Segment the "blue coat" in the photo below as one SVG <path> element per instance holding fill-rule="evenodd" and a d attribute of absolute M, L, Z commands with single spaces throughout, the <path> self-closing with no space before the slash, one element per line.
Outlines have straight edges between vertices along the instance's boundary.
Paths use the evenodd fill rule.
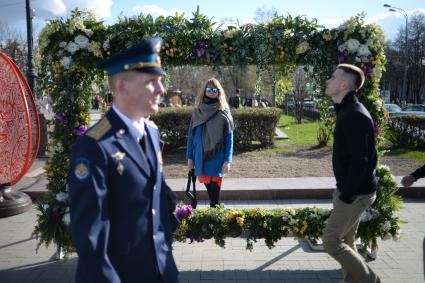
<path fill-rule="evenodd" d="M 214 159 L 208 160 L 203 160 L 203 146 L 202 142 L 203 130 L 203 124 L 199 125 L 194 128 L 192 134 L 192 123 L 190 123 L 188 137 L 186 158 L 194 160 L 195 168 L 195 176 L 217 176 L 221 177 L 225 175 L 222 170 L 224 162 L 232 163 L 233 147 L 233 131 L 230 131 L 225 137 L 225 144 L 217 154 Z"/>
<path fill-rule="evenodd" d="M 71 218 L 70 231 L 79 257 L 76 278 L 76 282 L 144 282 L 148 283 L 161 282 L 177 282 L 178 273 L 171 251 L 171 231 L 176 224 L 176 218 L 170 212 L 170 208 L 167 200 L 169 189 L 164 180 L 162 170 L 162 160 L 159 145 L 159 131 L 151 125 L 146 124 L 147 155 L 131 135 L 128 128 L 114 111 L 110 110 L 107 115 L 84 135 L 78 139 L 73 148 L 69 179 L 70 210 Z"/>

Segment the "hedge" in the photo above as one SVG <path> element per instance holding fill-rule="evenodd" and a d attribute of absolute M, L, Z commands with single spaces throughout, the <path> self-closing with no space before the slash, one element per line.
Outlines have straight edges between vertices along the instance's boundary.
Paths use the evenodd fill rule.
<path fill-rule="evenodd" d="M 274 139 L 275 128 L 279 119 L 281 114 L 281 110 L 277 108 L 242 108 L 231 110 L 235 122 L 234 141 L 234 145 L 236 149 L 242 150 L 250 148 L 254 144 L 258 144 L 263 147 L 273 145 Z M 175 148 L 185 146 L 187 141 L 188 127 L 193 107 L 180 107 L 178 108 L 163 108 L 155 115 L 151 118 L 157 125 L 160 130 L 162 139 L 169 148 Z"/>
<path fill-rule="evenodd" d="M 388 129 L 387 133 L 387 137 L 394 147 L 399 148 L 406 148 L 425 149 L 425 117 L 419 116 L 397 116 L 389 118 L 387 125 Z"/>

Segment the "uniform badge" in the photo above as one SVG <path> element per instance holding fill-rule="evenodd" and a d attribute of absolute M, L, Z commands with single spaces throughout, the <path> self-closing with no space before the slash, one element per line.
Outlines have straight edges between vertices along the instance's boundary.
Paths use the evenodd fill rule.
<path fill-rule="evenodd" d="M 124 170 L 124 165 L 120 162 L 119 162 L 117 167 L 117 171 L 121 176 L 123 174 Z"/>
<path fill-rule="evenodd" d="M 111 154 L 112 159 L 113 157 L 116 161 L 123 160 L 126 154 L 127 153 L 123 152 L 118 151 L 112 155 Z"/>
<path fill-rule="evenodd" d="M 89 177 L 90 173 L 89 165 L 90 163 L 88 159 L 82 158 L 78 158 L 77 160 L 76 158 L 76 163 L 74 171 L 74 174 L 77 179 L 81 181 Z"/>
<path fill-rule="evenodd" d="M 157 156 L 158 161 L 160 166 L 160 170 L 162 173 L 163 165 L 162 151 L 158 151 Z"/>

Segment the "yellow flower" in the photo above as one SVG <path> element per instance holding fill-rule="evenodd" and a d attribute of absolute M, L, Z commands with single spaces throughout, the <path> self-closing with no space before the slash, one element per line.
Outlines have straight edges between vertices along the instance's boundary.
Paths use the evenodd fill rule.
<path fill-rule="evenodd" d="M 309 50 L 310 48 L 309 43 L 306 41 L 305 41 L 301 43 L 296 47 L 296 54 L 302 54 Z"/>
<path fill-rule="evenodd" d="M 88 48 L 90 52 L 91 51 L 96 57 L 101 58 L 103 57 L 101 50 L 101 47 L 99 42 L 96 42 L 92 41 L 92 43 L 91 41 Z"/>
<path fill-rule="evenodd" d="M 323 39 L 327 41 L 331 40 L 332 38 L 332 36 L 330 32 L 328 31 L 326 31 L 326 32 L 322 34 Z"/>

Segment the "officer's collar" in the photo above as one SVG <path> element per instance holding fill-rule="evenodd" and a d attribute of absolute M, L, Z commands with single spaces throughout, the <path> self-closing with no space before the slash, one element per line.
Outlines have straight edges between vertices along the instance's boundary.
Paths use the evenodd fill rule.
<path fill-rule="evenodd" d="M 137 122 L 132 120 L 125 115 L 114 105 L 112 105 L 112 108 L 118 116 L 123 122 L 127 127 L 129 129 L 130 133 L 135 140 L 138 141 L 142 138 L 145 133 L 145 127 L 144 129 L 145 123 L 144 118 L 142 118 Z"/>

